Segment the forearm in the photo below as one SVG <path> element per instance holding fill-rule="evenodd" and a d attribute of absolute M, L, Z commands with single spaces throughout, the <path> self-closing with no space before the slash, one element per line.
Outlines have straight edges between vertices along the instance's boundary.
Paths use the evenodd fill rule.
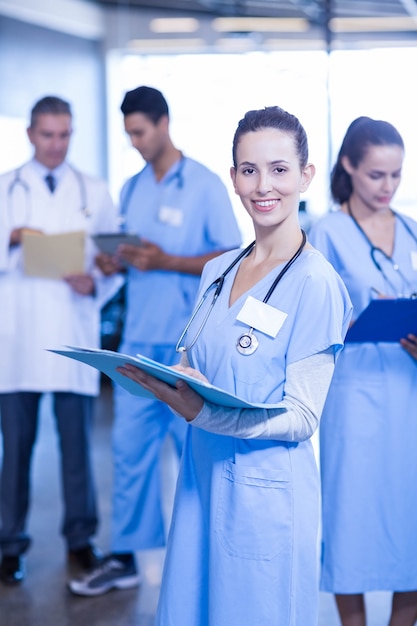
<path fill-rule="evenodd" d="M 309 439 L 317 429 L 324 404 L 334 369 L 334 356 L 332 351 L 328 351 L 310 357 L 288 366 L 283 400 L 274 409 L 230 409 L 206 403 L 196 418 L 190 422 L 191 425 L 213 433 L 245 439 L 254 439 L 296 441 L 301 441 Z"/>

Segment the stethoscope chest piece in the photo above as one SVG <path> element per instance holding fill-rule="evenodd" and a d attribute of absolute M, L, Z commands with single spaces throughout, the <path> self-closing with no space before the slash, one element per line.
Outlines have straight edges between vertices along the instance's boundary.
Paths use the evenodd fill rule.
<path fill-rule="evenodd" d="M 250 355 L 254 353 L 257 349 L 259 345 L 259 342 L 255 335 L 254 336 L 251 330 L 250 331 L 239 336 L 236 343 L 236 347 L 238 352 L 243 355 Z"/>

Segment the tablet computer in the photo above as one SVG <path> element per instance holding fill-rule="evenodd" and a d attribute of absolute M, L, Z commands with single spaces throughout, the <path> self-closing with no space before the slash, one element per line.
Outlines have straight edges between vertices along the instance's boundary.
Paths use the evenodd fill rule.
<path fill-rule="evenodd" d="M 118 247 L 122 244 L 126 244 L 138 246 L 142 245 L 141 238 L 137 234 L 131 233 L 107 233 L 103 234 L 96 234 L 91 237 L 101 252 L 114 256 L 116 254 Z"/>

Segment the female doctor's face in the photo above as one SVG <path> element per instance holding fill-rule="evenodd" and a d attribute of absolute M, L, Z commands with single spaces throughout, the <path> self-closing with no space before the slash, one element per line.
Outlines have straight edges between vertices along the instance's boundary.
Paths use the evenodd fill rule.
<path fill-rule="evenodd" d="M 52 170 L 60 165 L 65 159 L 68 151 L 72 130 L 72 123 L 71 116 L 67 114 L 48 114 L 39 114 L 33 126 L 28 128 L 27 132 L 29 139 L 35 150 L 34 157 L 47 168 Z"/>
<path fill-rule="evenodd" d="M 350 199 L 352 205 L 357 208 L 362 206 L 369 211 L 387 210 L 401 181 L 401 177 L 404 154 L 403 148 L 395 144 L 391 145 L 370 145 L 367 149 L 363 158 L 355 169 L 351 164 L 347 156 L 342 157 L 342 165 L 351 178 L 352 192 Z"/>
<path fill-rule="evenodd" d="M 242 135 L 237 146 L 236 155 L 236 168 L 232 167 L 230 171 L 235 191 L 254 223 L 254 227 L 274 227 L 289 219 L 298 219 L 298 212 L 300 193 L 306 191 L 315 173 L 314 166 L 309 164 L 301 168 L 293 135 L 275 128 L 266 128 L 260 130 L 248 132 Z"/>

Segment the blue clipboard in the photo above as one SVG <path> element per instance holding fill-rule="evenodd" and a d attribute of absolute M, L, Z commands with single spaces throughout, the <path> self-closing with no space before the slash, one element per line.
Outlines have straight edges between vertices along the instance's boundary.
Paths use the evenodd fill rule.
<path fill-rule="evenodd" d="M 366 309 L 360 314 L 355 322 L 349 329 L 346 336 L 345 343 L 360 343 L 369 342 L 373 343 L 382 342 L 398 342 L 402 338 L 406 338 L 409 333 L 417 334 L 417 299 L 402 298 L 398 299 L 381 298 L 372 300 Z"/>
<path fill-rule="evenodd" d="M 74 359 L 91 366 L 106 374 L 110 379 L 119 384 L 132 394 L 144 397 L 154 398 L 153 394 L 137 383 L 117 372 L 116 368 L 125 364 L 129 363 L 150 374 L 172 386 L 180 379 L 184 381 L 208 402 L 230 408 L 276 408 L 276 404 L 251 403 L 232 394 L 203 381 L 174 370 L 170 367 L 139 354 L 134 357 L 113 351 L 100 349 L 66 346 L 66 349 L 52 349 L 48 351 L 70 358 Z"/>

